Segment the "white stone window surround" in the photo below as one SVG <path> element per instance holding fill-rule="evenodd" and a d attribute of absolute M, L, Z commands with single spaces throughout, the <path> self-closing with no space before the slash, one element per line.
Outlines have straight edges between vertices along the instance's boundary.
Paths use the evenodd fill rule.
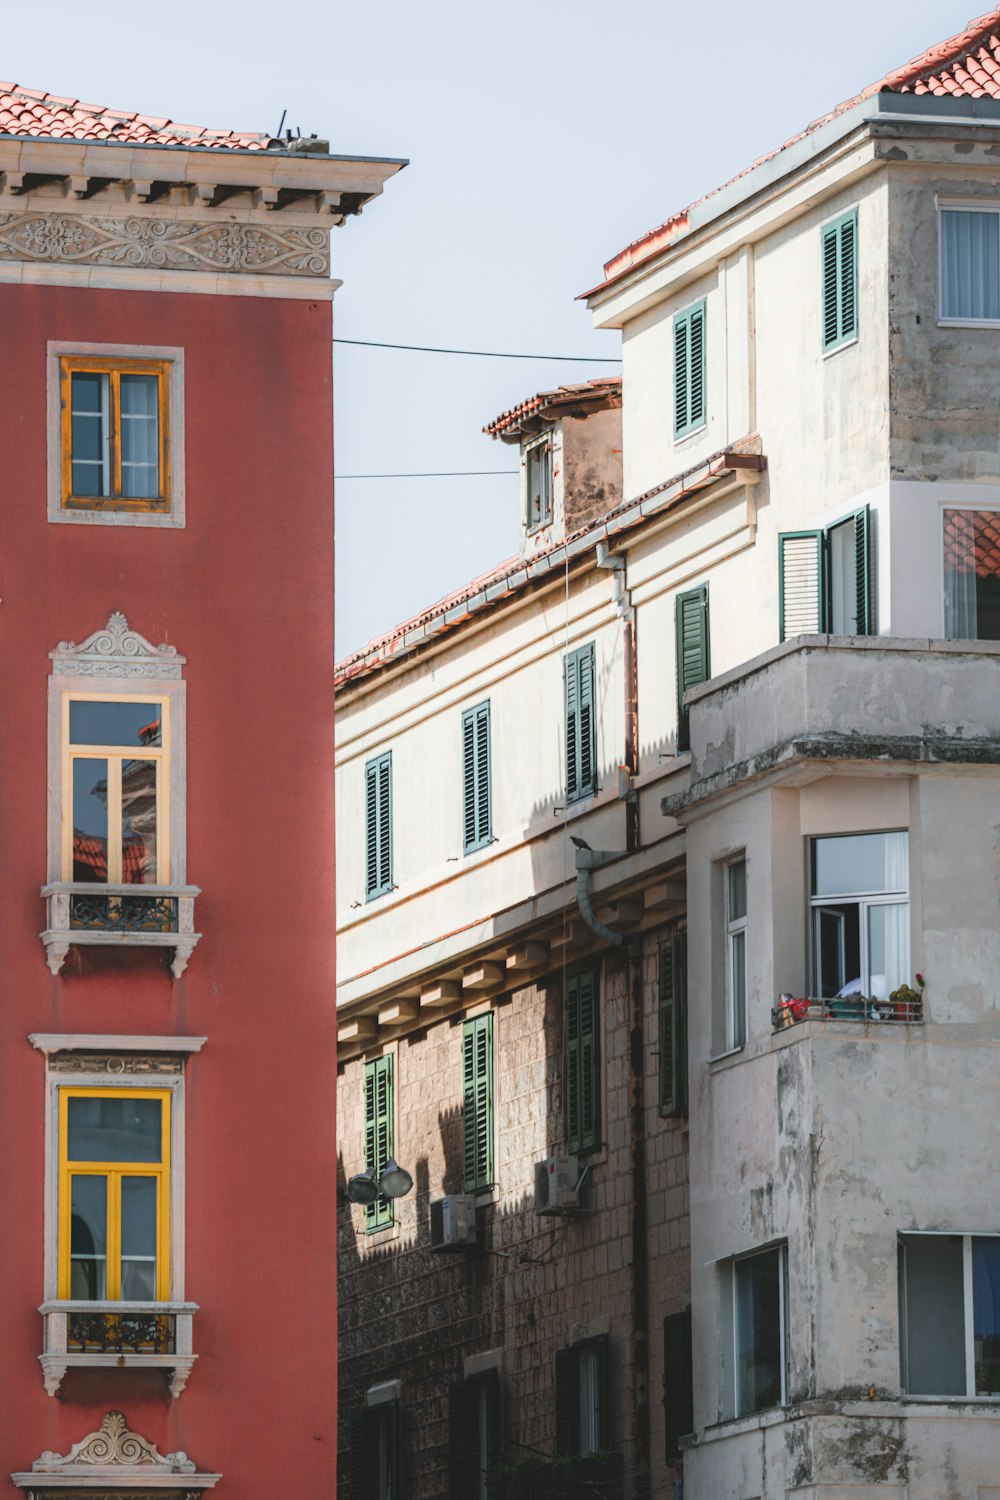
<path fill-rule="evenodd" d="M 156 1305 L 166 1311 L 185 1309 L 182 1316 L 189 1318 L 197 1307 L 184 1301 L 185 1269 L 185 1058 L 202 1049 L 207 1037 L 37 1033 L 29 1035 L 28 1042 L 46 1057 L 46 1085 L 44 1183 L 44 1298 L 40 1310 L 45 1318 L 58 1309 L 59 1142 L 59 1109 L 61 1089 L 98 1088 L 132 1089 L 152 1086 L 170 1092 L 170 1302 Z M 59 1361 L 46 1354 L 40 1356 L 49 1394 L 54 1396 L 67 1366 L 97 1362 L 92 1356 L 80 1355 Z M 127 1072 L 127 1058 L 158 1057 L 161 1061 L 156 1070 Z M 94 1064 L 62 1071 L 56 1059 L 69 1059 L 82 1055 Z M 172 1394 L 179 1395 L 196 1356 L 190 1355 L 180 1377 L 172 1379 Z M 134 1363 L 152 1362 L 157 1356 L 137 1356 Z"/>
<path fill-rule="evenodd" d="M 181 529 L 186 525 L 184 456 L 184 350 L 180 347 L 48 341 L 46 358 L 47 468 L 48 519 L 51 523 Z M 169 363 L 167 398 L 169 414 L 168 445 L 170 480 L 170 507 L 168 512 L 146 512 L 113 510 L 64 510 L 62 502 L 60 359 L 67 356 L 91 356 L 99 358 L 130 360 L 161 360 Z"/>
<path fill-rule="evenodd" d="M 935 213 L 937 224 L 937 247 L 938 263 L 936 319 L 938 327 L 958 327 L 992 329 L 1000 329 L 1000 319 L 945 317 L 943 313 L 944 297 L 944 257 L 942 251 L 942 213 L 948 211 L 988 213 L 1000 216 L 1000 197 L 958 196 L 944 196 L 935 194 Z"/>

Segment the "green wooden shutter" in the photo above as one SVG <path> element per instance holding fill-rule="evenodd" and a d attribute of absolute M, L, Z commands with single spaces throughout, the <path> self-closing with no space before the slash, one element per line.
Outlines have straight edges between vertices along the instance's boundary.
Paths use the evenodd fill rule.
<path fill-rule="evenodd" d="M 706 413 L 706 305 L 704 300 L 678 314 L 674 321 L 674 431 L 677 438 L 704 425 Z"/>
<path fill-rule="evenodd" d="M 490 770 L 490 705 L 488 701 L 464 712 L 462 719 L 464 851 L 469 852 L 489 844 L 492 839 Z"/>
<path fill-rule="evenodd" d="M 576 1456 L 579 1448 L 578 1406 L 579 1402 L 578 1375 L 575 1351 L 571 1347 L 555 1351 L 555 1388 L 556 1450 L 558 1456 Z"/>
<path fill-rule="evenodd" d="M 823 633 L 826 628 L 826 601 L 824 551 L 824 533 L 820 530 L 779 534 L 779 637 L 781 641 L 798 635 Z"/>
<path fill-rule="evenodd" d="M 689 711 L 684 699 L 687 691 L 708 679 L 710 675 L 708 597 L 708 584 L 677 596 L 675 609 L 678 730 L 677 751 L 688 749 L 690 744 L 689 727 Z"/>
<path fill-rule="evenodd" d="M 591 795 L 596 790 L 596 767 L 597 759 L 594 681 L 594 644 L 588 644 L 567 656 L 564 662 L 566 753 L 566 796 L 569 803 Z"/>
<path fill-rule="evenodd" d="M 680 1439 L 693 1431 L 692 1324 L 691 1313 L 689 1309 L 664 1319 L 664 1371 L 665 1461 L 672 1464 L 681 1456 Z"/>
<path fill-rule="evenodd" d="M 492 1186 L 494 1181 L 493 1140 L 494 1133 L 493 1110 L 493 1017 L 490 1013 L 465 1022 L 463 1028 L 463 1084 L 464 1192 L 473 1193 Z"/>
<path fill-rule="evenodd" d="M 855 337 L 858 329 L 857 258 L 857 213 L 853 210 L 822 229 L 822 340 L 824 351 Z"/>
<path fill-rule="evenodd" d="M 611 1428 L 610 1337 L 603 1334 L 597 1341 L 598 1383 L 598 1451 L 607 1450 L 612 1447 Z"/>
<path fill-rule="evenodd" d="M 662 1117 L 687 1115 L 687 1018 L 686 929 L 680 929 L 663 940 L 660 949 L 659 1002 L 659 1107 Z"/>
<path fill-rule="evenodd" d="M 856 585 L 856 608 L 857 634 L 867 636 L 875 633 L 874 605 L 874 574 L 872 564 L 871 527 L 870 508 L 866 506 L 855 514 L 854 525 Z"/>
<path fill-rule="evenodd" d="M 392 889 L 392 876 L 391 751 L 366 764 L 366 899 L 384 895 Z"/>
<path fill-rule="evenodd" d="M 365 1168 L 380 1176 L 393 1152 L 393 1056 L 389 1054 L 366 1063 L 365 1071 Z M 370 1233 L 393 1223 L 393 1209 L 391 1201 L 381 1197 L 366 1207 L 366 1228 Z"/>
<path fill-rule="evenodd" d="M 600 1130 L 598 977 L 596 971 L 587 971 L 568 980 L 566 996 L 566 1054 L 565 1129 L 567 1150 L 574 1153 L 593 1148 L 599 1144 Z"/>
<path fill-rule="evenodd" d="M 365 1460 L 366 1428 L 366 1410 L 358 1409 L 350 1413 L 350 1447 L 349 1460 L 350 1500 L 366 1500 L 365 1489 L 366 1465 Z"/>
<path fill-rule="evenodd" d="M 473 1500 L 473 1490 L 471 1482 L 471 1448 L 474 1437 L 467 1398 L 467 1383 L 463 1380 L 450 1383 L 448 1392 L 448 1500 Z"/>

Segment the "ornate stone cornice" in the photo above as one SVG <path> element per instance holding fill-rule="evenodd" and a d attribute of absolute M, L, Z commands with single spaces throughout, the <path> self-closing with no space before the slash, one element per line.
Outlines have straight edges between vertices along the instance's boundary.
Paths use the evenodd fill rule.
<path fill-rule="evenodd" d="M 200 1471 L 183 1451 L 161 1455 L 155 1445 L 129 1429 L 123 1412 L 108 1411 L 99 1428 L 71 1447 L 66 1456 L 47 1450 L 33 1463 L 31 1471 L 11 1475 L 15 1487 L 28 1492 L 28 1500 L 44 1500 L 73 1491 L 83 1491 L 89 1499 L 107 1496 L 107 1500 L 128 1500 L 155 1493 L 167 1500 L 201 1500 L 205 1490 L 213 1488 L 221 1476 Z"/>
<path fill-rule="evenodd" d="M 53 662 L 53 674 L 59 676 L 87 676 L 168 679 L 181 679 L 185 658 L 178 653 L 175 647 L 165 644 L 154 646 L 137 632 L 131 630 L 123 613 L 116 611 L 109 617 L 106 627 L 93 633 L 81 644 L 63 641 L 48 655 Z"/>
<path fill-rule="evenodd" d="M 108 1411 L 100 1428 L 72 1446 L 67 1456 L 50 1451 L 43 1452 L 31 1467 L 34 1473 L 64 1473 L 75 1468 L 91 1468 L 126 1467 L 131 1469 L 150 1468 L 172 1474 L 194 1474 L 197 1466 L 181 1451 L 161 1456 L 155 1446 L 128 1428 L 124 1414 L 118 1411 Z"/>
<path fill-rule="evenodd" d="M 0 214 L 0 262 L 9 261 L 71 265 L 90 265 L 262 275 L 275 274 L 305 277 L 328 277 L 330 268 L 329 229 L 188 220 L 178 221 L 135 215 L 110 217 L 31 211 Z"/>

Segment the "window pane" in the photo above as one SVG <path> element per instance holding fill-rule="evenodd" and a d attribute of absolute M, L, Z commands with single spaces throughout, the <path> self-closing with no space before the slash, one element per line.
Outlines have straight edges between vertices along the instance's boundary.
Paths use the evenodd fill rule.
<path fill-rule="evenodd" d="M 853 635 L 857 633 L 857 596 L 858 590 L 856 570 L 855 523 L 853 515 L 849 520 L 832 528 L 828 533 L 830 564 L 830 629 L 834 635 Z"/>
<path fill-rule="evenodd" d="M 157 808 L 156 795 L 157 763 L 149 760 L 127 759 L 122 763 L 122 883 L 155 883 L 157 876 Z"/>
<path fill-rule="evenodd" d="M 948 639 L 1000 639 L 1000 511 L 944 511 L 944 566 L 945 634 Z"/>
<path fill-rule="evenodd" d="M 900 1261 L 902 1278 L 901 1303 L 905 1311 L 906 1370 L 905 1381 L 907 1393 L 921 1395 L 966 1395 L 963 1274 L 963 1247 L 961 1236 L 929 1235 L 908 1235 L 903 1238 L 904 1254 Z"/>
<path fill-rule="evenodd" d="M 736 1328 L 736 1367 L 738 1415 L 745 1415 L 781 1404 L 782 1391 L 781 1284 L 781 1251 L 776 1249 L 736 1262 L 734 1268 Z"/>
<path fill-rule="evenodd" d="M 529 527 L 539 526 L 551 517 L 551 451 L 547 444 L 529 450 L 526 457 L 527 499 L 527 523 Z"/>
<path fill-rule="evenodd" d="M 947 318 L 1000 319 L 1000 218 L 996 213 L 948 210 L 941 213 L 942 315 Z"/>
<path fill-rule="evenodd" d="M 159 454 L 158 381 L 156 376 L 122 374 L 120 383 L 121 397 L 122 492 L 124 496 L 138 498 L 156 498 L 159 493 Z"/>
<path fill-rule="evenodd" d="M 600 1387 L 598 1350 L 586 1348 L 580 1352 L 578 1359 L 578 1388 L 579 1402 L 578 1413 L 579 1453 L 584 1456 L 600 1450 Z"/>
<path fill-rule="evenodd" d="M 73 793 L 73 842 L 72 853 L 73 881 L 107 884 L 108 820 L 107 797 L 108 764 L 105 758 L 76 758 L 72 765 Z"/>
<path fill-rule="evenodd" d="M 109 377 L 105 374 L 80 372 L 72 374 L 71 415 L 71 429 L 72 494 L 89 497 L 108 496 L 109 492 L 108 413 Z"/>
<path fill-rule="evenodd" d="M 71 1209 L 70 1244 L 71 1262 L 70 1297 L 82 1300 L 104 1300 L 106 1296 L 106 1281 L 107 1179 L 102 1176 L 73 1176 L 71 1180 Z"/>
<path fill-rule="evenodd" d="M 730 1045 L 736 1047 L 744 1045 L 746 1040 L 746 931 L 742 930 L 730 935 L 730 984 L 731 1030 Z"/>
<path fill-rule="evenodd" d="M 121 1213 L 122 1297 L 126 1300 L 142 1301 L 155 1299 L 156 1290 L 157 1186 L 156 1178 L 126 1176 L 121 1179 Z"/>
<path fill-rule="evenodd" d="M 907 868 L 908 837 L 906 832 L 895 832 L 819 838 L 813 841 L 813 895 L 818 896 L 906 891 L 908 887 Z"/>
<path fill-rule="evenodd" d="M 904 903 L 868 907 L 868 992 L 871 997 L 883 1000 L 909 977 L 909 903 Z"/>
<path fill-rule="evenodd" d="M 1000 1238 L 972 1238 L 973 1286 L 973 1326 L 975 1373 L 975 1391 L 977 1395 L 1000 1395 Z"/>
<path fill-rule="evenodd" d="M 120 1098 L 98 1097 L 72 1097 L 68 1099 L 68 1160 L 73 1161 L 120 1163 L 157 1163 L 161 1161 L 162 1119 L 162 1100 L 127 1096 Z"/>
<path fill-rule="evenodd" d="M 738 920 L 746 916 L 746 862 L 742 860 L 727 866 L 728 902 L 728 914 L 730 922 Z"/>
<path fill-rule="evenodd" d="M 70 700 L 70 743 L 76 745 L 101 745 L 129 747 L 146 747 L 157 746 L 161 743 L 162 705 L 158 702 L 142 702 L 138 701 L 112 702 Z"/>

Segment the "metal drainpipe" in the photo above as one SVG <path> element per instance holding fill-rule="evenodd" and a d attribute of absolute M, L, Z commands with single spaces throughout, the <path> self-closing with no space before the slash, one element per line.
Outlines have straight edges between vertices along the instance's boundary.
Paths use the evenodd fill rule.
<path fill-rule="evenodd" d="M 636 1481 L 634 1493 L 637 1500 L 649 1495 L 651 1466 L 649 1398 L 648 1267 L 649 1262 L 644 1089 L 644 1067 L 645 1057 L 641 938 L 628 938 L 604 925 L 594 913 L 589 882 L 592 870 L 621 855 L 606 851 L 596 851 L 576 845 L 577 904 L 585 922 L 598 937 L 626 951 L 626 981 L 631 1012 L 629 1047 L 630 1083 L 630 1152 L 632 1172 L 632 1286 L 635 1464 Z"/>

